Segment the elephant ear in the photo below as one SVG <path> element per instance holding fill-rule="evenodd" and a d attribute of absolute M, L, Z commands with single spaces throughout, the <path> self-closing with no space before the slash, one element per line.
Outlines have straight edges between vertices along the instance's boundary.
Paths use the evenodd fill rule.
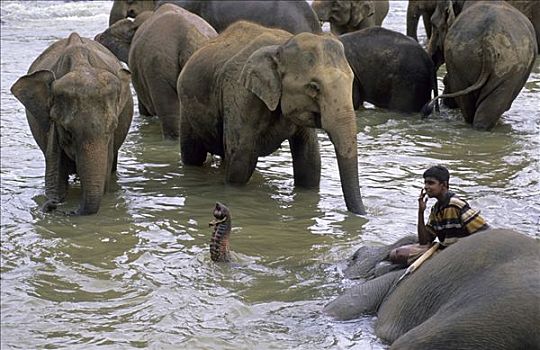
<path fill-rule="evenodd" d="M 243 67 L 240 75 L 239 82 L 247 89 L 253 93 L 265 103 L 268 108 L 272 111 L 276 110 L 281 96 L 281 78 L 278 71 L 277 58 L 278 45 L 272 45 L 260 48 L 250 55 Z"/>
<path fill-rule="evenodd" d="M 11 88 L 13 94 L 38 121 L 45 128 L 43 129 L 48 130 L 50 110 L 52 102 L 52 98 L 51 87 L 56 78 L 53 72 L 49 70 L 40 70 L 19 78 Z"/>
<path fill-rule="evenodd" d="M 355 27 L 359 25 L 363 20 L 369 17 L 374 15 L 375 11 L 375 6 L 373 1 L 351 1 L 350 18 L 349 22 L 349 26 Z"/>

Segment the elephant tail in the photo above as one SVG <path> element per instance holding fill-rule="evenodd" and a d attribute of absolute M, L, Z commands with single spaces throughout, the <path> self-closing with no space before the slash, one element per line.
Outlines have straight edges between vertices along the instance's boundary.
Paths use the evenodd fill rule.
<path fill-rule="evenodd" d="M 488 66 L 487 62 L 485 55 L 484 57 L 481 70 L 480 75 L 477 80 L 474 84 L 462 90 L 456 92 L 444 94 L 436 96 L 429 102 L 422 107 L 421 112 L 424 118 L 428 117 L 432 113 L 434 105 L 438 99 L 443 98 L 452 98 L 469 94 L 470 93 L 481 88 L 487 81 L 489 77 Z"/>

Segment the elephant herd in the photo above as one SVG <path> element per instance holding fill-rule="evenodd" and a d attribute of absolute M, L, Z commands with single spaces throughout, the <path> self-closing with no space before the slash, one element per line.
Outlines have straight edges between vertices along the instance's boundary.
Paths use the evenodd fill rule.
<path fill-rule="evenodd" d="M 537 57 L 540 1 L 521 1 L 409 0 L 406 36 L 381 26 L 390 8 L 388 1 L 314 0 L 311 5 L 304 1 L 113 1 L 108 28 L 91 40 L 74 33 L 52 44 L 32 63 L 27 74 L 18 79 L 10 90 L 25 107 L 31 131 L 45 158 L 45 211 L 51 211 L 66 198 L 69 176 L 77 173 L 83 190 L 77 215 L 96 214 L 112 174 L 116 169 L 119 149 L 127 135 L 134 112 L 130 80 L 135 90 L 141 116 L 159 116 L 163 137 L 179 141 L 182 161 L 187 165 L 203 165 L 209 152 L 224 159 L 226 183 L 247 184 L 254 171 L 259 157 L 269 155 L 289 140 L 295 185 L 313 189 L 320 184 L 321 162 L 316 129 L 326 130 L 335 149 L 346 208 L 355 214 L 366 214 L 359 187 L 356 112 L 365 103 L 404 113 L 427 113 L 440 97 L 449 108 L 459 107 L 466 122 L 478 129 L 492 129 L 504 111 L 508 110 L 528 78 Z M 336 318 L 349 319 L 367 312 L 379 312 L 377 334 L 402 349 L 540 348 L 539 309 L 529 302 L 538 300 L 538 243 L 513 231 L 497 230 L 472 236 L 438 254 L 419 271 L 394 289 L 399 271 L 373 273 L 377 260 L 388 252 L 357 252 L 353 266 L 363 260 L 362 271 L 369 271 L 368 282 L 353 288 L 326 306 L 325 311 Z M 419 16 L 423 17 L 429 41 L 426 50 L 415 39 Z M 438 96 L 436 72 L 444 62 L 447 69 L 443 94 Z M 322 32 L 320 21 L 330 22 L 331 33 Z"/>

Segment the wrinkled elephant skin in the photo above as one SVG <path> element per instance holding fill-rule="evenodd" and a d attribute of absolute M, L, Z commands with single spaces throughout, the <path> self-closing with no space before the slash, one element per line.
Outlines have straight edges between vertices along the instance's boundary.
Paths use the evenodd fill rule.
<path fill-rule="evenodd" d="M 309 33 L 291 34 L 282 30 L 266 28 L 250 22 L 240 21 L 232 25 L 215 39 L 196 52 L 185 66 L 178 79 L 178 91 L 181 113 L 180 139 L 182 159 L 185 164 L 202 165 L 209 153 L 218 155 L 224 158 L 226 181 L 233 184 L 246 184 L 255 170 L 258 157 L 268 155 L 278 149 L 284 140 L 288 140 L 292 154 L 295 185 L 314 188 L 319 185 L 321 168 L 319 149 L 315 128 L 325 129 L 335 147 L 343 191 L 348 210 L 360 214 L 365 213 L 359 190 L 356 136 L 356 119 L 352 103 L 352 91 L 353 73 L 347 62 L 341 43 L 330 34 L 318 35 Z"/>
<path fill-rule="evenodd" d="M 326 313 L 340 319 L 349 319 L 357 317 L 363 313 L 377 313 L 378 317 L 375 329 L 377 335 L 392 344 L 390 349 L 412 349 L 416 350 L 431 349 L 538 349 L 540 342 L 538 327 L 540 323 L 540 298 L 538 294 L 540 287 L 540 250 L 538 241 L 514 231 L 499 229 L 480 232 L 462 239 L 429 259 L 413 273 L 396 285 L 397 279 L 402 275 L 403 271 L 394 271 L 353 287 L 325 307 Z"/>
<path fill-rule="evenodd" d="M 306 1 L 285 1 L 275 0 L 253 1 L 235 1 L 207 0 L 203 1 L 197 0 L 162 0 L 157 2 L 157 6 L 167 3 L 172 3 L 200 16 L 204 19 L 219 33 L 223 31 L 230 25 L 240 20 L 244 20 L 256 23 L 267 27 L 282 29 L 294 34 L 305 32 L 319 33 L 322 32 L 317 16 Z"/>
<path fill-rule="evenodd" d="M 46 166 L 45 180 L 47 201 L 44 206 L 45 210 L 53 209 L 66 197 L 69 174 L 79 174 L 82 191 L 80 205 L 77 213 L 83 215 L 94 214 L 98 211 L 101 200 L 112 172 L 116 170 L 118 151 L 126 136 L 131 123 L 133 112 L 133 102 L 129 86 L 130 76 L 113 54 L 99 43 L 72 33 L 68 38 L 57 41 L 44 51 L 32 64 L 27 75 L 23 76 L 12 86 L 11 91 L 25 105 L 28 122 L 34 137 L 45 156 Z"/>

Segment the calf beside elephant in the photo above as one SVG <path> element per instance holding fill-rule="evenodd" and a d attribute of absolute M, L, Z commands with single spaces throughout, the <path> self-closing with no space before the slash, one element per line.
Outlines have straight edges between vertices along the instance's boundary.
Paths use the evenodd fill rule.
<path fill-rule="evenodd" d="M 339 36 L 344 46 L 346 57 L 354 73 L 353 96 L 355 109 L 359 108 L 364 100 L 378 107 L 404 112 L 419 112 L 426 103 L 430 101 L 432 90 L 437 96 L 437 84 L 434 65 L 426 51 L 414 40 L 400 33 L 379 27 L 372 27 Z"/>
<path fill-rule="evenodd" d="M 318 17 L 321 21 L 330 23 L 331 30 L 334 34 L 338 35 L 374 26 L 381 26 L 383 21 L 389 10 L 389 1 L 387 0 L 314 0 L 312 6 Z"/>
<path fill-rule="evenodd" d="M 101 200 L 117 164 L 118 151 L 128 133 L 133 113 L 133 102 L 129 85 L 130 75 L 111 52 L 100 44 L 90 39 L 82 38 L 74 32 L 68 38 L 57 41 L 45 50 L 30 66 L 28 74 L 18 79 L 11 89 L 12 93 L 23 103 L 32 134 L 44 155 L 46 164 L 45 181 L 47 203 L 42 207 L 46 211 L 56 208 L 57 204 L 66 198 L 69 174 L 79 175 L 82 191 L 78 214 L 84 215 L 98 213 Z"/>
<path fill-rule="evenodd" d="M 540 319 L 538 290 L 540 290 L 540 248 L 537 240 L 511 230 L 493 229 L 471 235 L 446 248 L 428 260 L 409 276 L 397 283 L 404 270 L 392 271 L 353 287 L 324 307 L 325 313 L 340 320 L 352 319 L 364 314 L 377 313 L 375 331 L 378 336 L 391 344 L 390 349 L 443 349 L 540 349 L 540 333 L 538 329 Z M 372 264 L 376 262 L 367 258 Z"/>
<path fill-rule="evenodd" d="M 218 35 L 208 23 L 198 16 L 180 7 L 170 4 L 164 4 L 152 13 L 145 12 L 137 17 L 133 22 L 128 19 L 118 21 L 106 31 L 96 36 L 96 40 L 102 43 L 123 59 L 127 48 L 128 58 L 127 62 L 132 74 L 132 82 L 139 101 L 139 109 L 142 115 L 157 115 L 160 119 L 162 127 L 162 133 L 165 138 L 176 139 L 179 134 L 179 109 L 176 82 L 182 68 L 193 53 L 211 38 Z"/>
<path fill-rule="evenodd" d="M 447 72 L 445 91 L 439 98 L 455 98 L 455 102 L 460 109 L 466 122 L 471 124 L 475 129 L 488 130 L 495 126 L 503 113 L 510 108 L 512 103 L 526 82 L 535 62 L 538 49 L 533 25 L 521 12 L 504 1 L 482 2 L 466 2 L 460 14 L 456 17 L 453 11 L 453 2 L 449 0 L 438 2 L 437 8 L 432 18 L 434 29 L 427 49 L 438 68 L 445 61 Z"/>
<path fill-rule="evenodd" d="M 358 167 L 356 135 L 356 118 L 352 102 L 353 73 L 345 57 L 343 45 L 330 34 L 301 33 L 296 35 L 277 29 L 270 29 L 250 22 L 240 21 L 232 25 L 217 37 L 195 53 L 183 69 L 178 80 L 178 92 L 181 114 L 180 139 L 182 159 L 185 164 L 202 165 L 209 153 L 223 156 L 227 183 L 246 184 L 255 170 L 258 157 L 268 155 L 278 149 L 284 140 L 288 140 L 292 154 L 295 185 L 307 187 L 319 186 L 321 165 L 319 149 L 315 128 L 321 128 L 327 131 L 336 151 L 343 192 L 348 211 L 365 214 L 358 181 Z"/>
<path fill-rule="evenodd" d="M 158 7 L 166 3 L 172 3 L 200 16 L 208 22 L 216 31 L 220 33 L 225 30 L 228 26 L 239 20 L 244 20 L 252 22 L 268 27 L 282 29 L 294 34 L 305 32 L 319 33 L 322 31 L 317 16 L 306 1 L 282 1 L 276 0 L 254 1 L 232 1 L 208 0 L 204 1 L 196 0 L 161 0 L 156 2 Z"/>

